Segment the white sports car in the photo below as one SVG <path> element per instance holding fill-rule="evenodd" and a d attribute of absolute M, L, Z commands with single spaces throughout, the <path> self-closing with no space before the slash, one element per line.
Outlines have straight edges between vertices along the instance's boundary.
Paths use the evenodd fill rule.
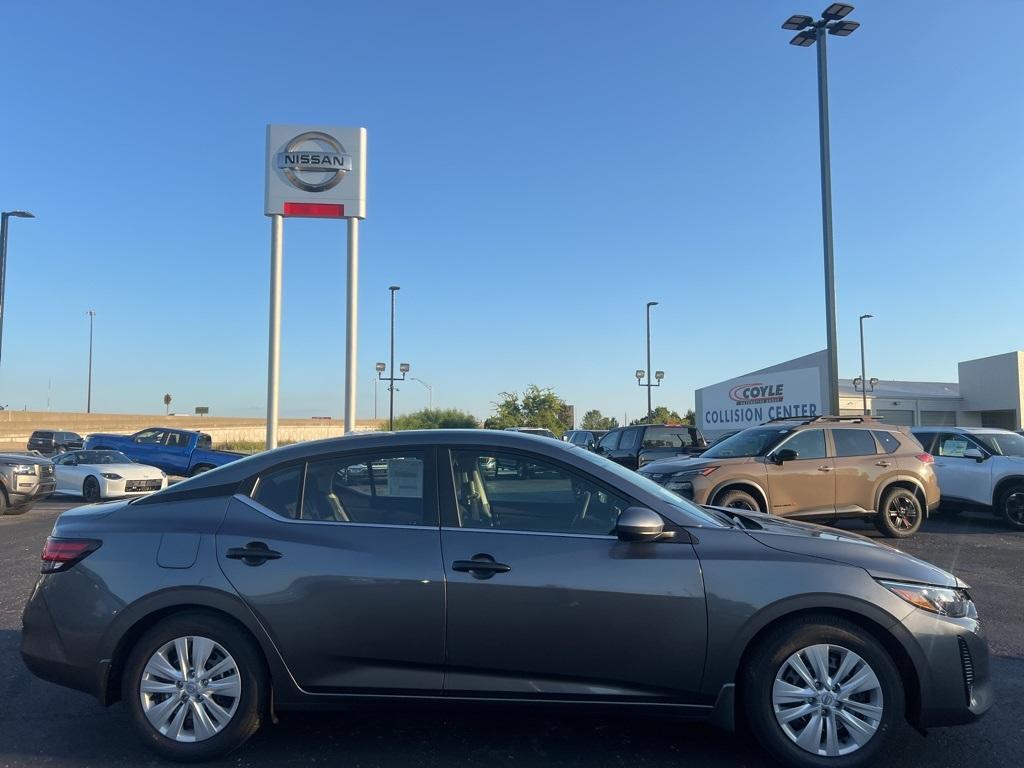
<path fill-rule="evenodd" d="M 121 452 L 112 450 L 79 450 L 66 453 L 54 460 L 56 480 L 55 492 L 82 495 L 89 503 L 109 498 L 144 495 L 167 487 L 167 475 L 158 468 L 133 462 Z"/>

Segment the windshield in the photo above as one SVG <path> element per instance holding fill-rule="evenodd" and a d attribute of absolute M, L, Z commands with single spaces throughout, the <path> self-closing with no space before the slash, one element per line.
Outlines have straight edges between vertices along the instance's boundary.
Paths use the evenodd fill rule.
<path fill-rule="evenodd" d="M 788 428 L 780 427 L 755 427 L 744 430 L 713 445 L 707 450 L 701 454 L 701 458 L 733 458 L 762 456 L 766 454 L 786 435 L 792 430 Z"/>
<path fill-rule="evenodd" d="M 95 465 L 110 464 L 128 464 L 133 462 L 126 455 L 119 451 L 105 450 L 91 450 L 87 451 L 76 452 L 76 457 L 79 464 Z"/>
<path fill-rule="evenodd" d="M 611 472 L 629 484 L 639 486 L 645 491 L 657 497 L 662 501 L 685 513 L 702 525 L 719 528 L 728 527 L 722 520 L 703 509 L 689 502 L 646 477 L 602 456 L 581 449 L 576 456 Z"/>
<path fill-rule="evenodd" d="M 1014 457 L 1024 457 L 1024 437 L 1015 433 L 1005 432 L 1007 433 L 973 433 L 972 436 L 993 454 Z"/>

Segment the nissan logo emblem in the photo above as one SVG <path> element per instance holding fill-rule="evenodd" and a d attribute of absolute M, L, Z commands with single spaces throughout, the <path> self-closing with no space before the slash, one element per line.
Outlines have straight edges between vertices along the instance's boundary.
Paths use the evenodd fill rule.
<path fill-rule="evenodd" d="M 325 133 L 318 131 L 309 131 L 294 137 L 278 155 L 277 164 L 289 182 L 298 189 L 308 192 L 322 192 L 334 188 L 352 168 L 352 157 L 336 139 Z M 306 143 L 315 142 L 321 146 L 312 149 L 302 148 Z M 312 173 L 316 181 L 302 177 Z"/>

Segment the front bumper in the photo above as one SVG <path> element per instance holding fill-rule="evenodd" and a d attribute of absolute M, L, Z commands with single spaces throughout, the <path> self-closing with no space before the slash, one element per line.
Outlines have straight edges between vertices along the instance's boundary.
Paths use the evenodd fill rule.
<path fill-rule="evenodd" d="M 972 619 L 951 619 L 916 609 L 902 621 L 902 625 L 912 638 L 911 649 L 919 661 L 916 665 L 919 679 L 920 703 L 916 724 L 922 727 L 948 726 L 973 722 L 981 717 L 995 702 L 990 672 L 988 644 L 979 621 Z"/>
<path fill-rule="evenodd" d="M 132 479 L 113 480 L 105 478 L 100 479 L 102 497 L 106 499 L 127 497 L 142 496 L 150 494 L 167 487 L 167 477 L 143 481 Z M 155 487 L 139 487 L 144 483 L 149 483 Z"/>
<path fill-rule="evenodd" d="M 43 478 L 28 476 L 21 476 L 32 482 L 19 479 L 16 485 L 9 490 L 9 498 L 11 507 L 17 507 L 47 498 L 55 491 L 55 481 L 53 477 Z"/>

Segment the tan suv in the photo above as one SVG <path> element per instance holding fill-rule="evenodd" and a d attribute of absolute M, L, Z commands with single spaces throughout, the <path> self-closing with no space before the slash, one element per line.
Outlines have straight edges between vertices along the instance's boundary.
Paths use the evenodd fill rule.
<path fill-rule="evenodd" d="M 816 522 L 828 522 L 839 518 L 872 517 L 880 532 L 895 539 L 913 534 L 939 502 L 939 488 L 932 465 L 933 460 L 906 428 L 883 424 L 870 417 L 819 417 L 810 419 L 775 420 L 740 432 L 716 444 L 697 458 L 656 461 L 643 467 L 639 472 L 663 486 L 699 504 L 754 510 Z"/>

